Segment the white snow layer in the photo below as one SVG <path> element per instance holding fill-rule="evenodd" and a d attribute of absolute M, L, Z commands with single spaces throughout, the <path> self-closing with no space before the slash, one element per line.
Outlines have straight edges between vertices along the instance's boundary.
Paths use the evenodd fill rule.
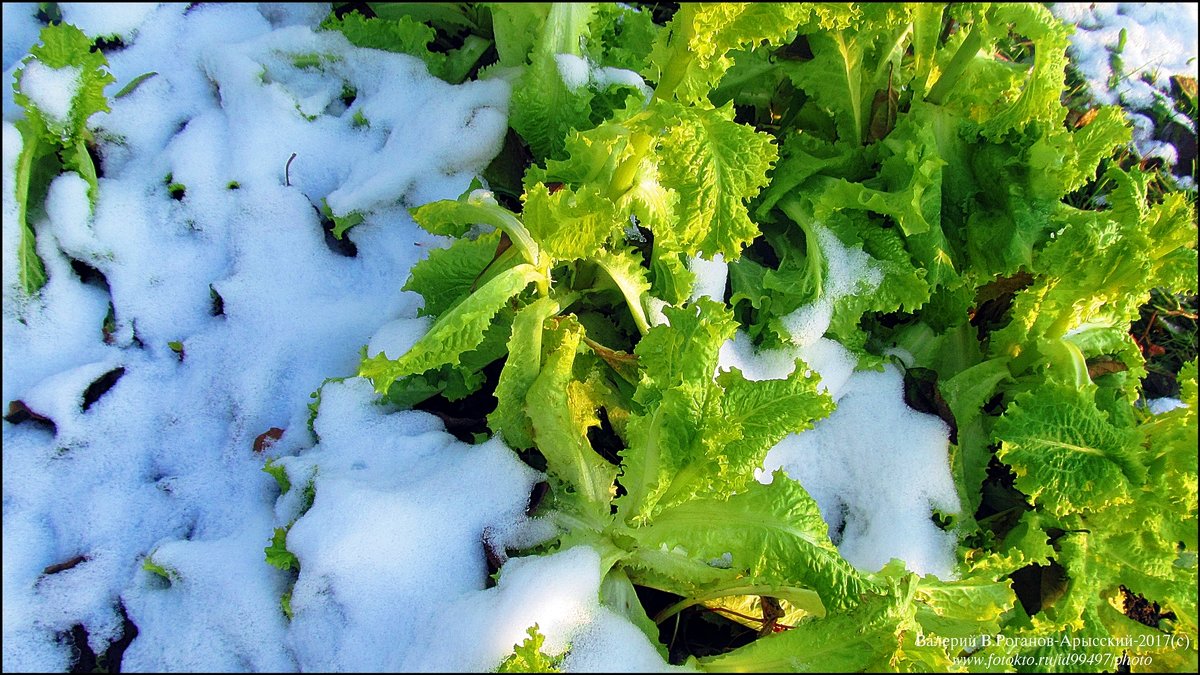
<path fill-rule="evenodd" d="M 1052 12 L 1061 19 L 1076 26 L 1068 52 L 1072 62 L 1087 82 L 1089 96 L 1098 103 L 1124 106 L 1134 124 L 1133 141 L 1140 156 L 1144 158 L 1159 157 L 1168 166 L 1174 166 L 1178 155 L 1176 148 L 1169 143 L 1153 138 L 1153 124 L 1146 124 L 1150 119 L 1134 111 L 1148 113 L 1157 107 L 1171 116 L 1174 121 L 1195 132 L 1194 122 L 1186 115 L 1175 110 L 1171 93 L 1171 76 L 1197 77 L 1197 5 L 1193 3 L 1054 3 L 1051 7 Z"/>
<path fill-rule="evenodd" d="M 22 93 L 29 97 L 31 103 L 46 116 L 47 121 L 60 125 L 66 125 L 71 109 L 71 104 L 79 90 L 81 69 L 72 67 L 50 68 L 37 61 L 32 61 L 23 69 L 20 81 Z"/>
<path fill-rule="evenodd" d="M 14 167 L 22 144 L 10 84 L 40 29 L 36 3 L 3 3 L 3 405 L 19 400 L 54 423 L 3 423 L 3 670 L 62 671 L 71 664 L 66 634 L 81 624 L 97 652 L 121 635 L 123 611 L 140 628 L 122 663 L 125 670 L 487 670 L 538 624 L 551 654 L 572 646 L 565 665 L 574 670 L 663 670 L 667 666 L 639 629 L 598 602 L 599 555 L 584 547 L 505 563 L 496 586 L 488 588 L 484 546 L 528 545 L 547 531 L 524 515 L 530 486 L 540 478 L 495 440 L 474 447 L 454 440 L 435 417 L 417 412 L 383 414 L 364 380 L 324 385 L 314 435 L 308 428 L 310 394 L 328 378 L 352 376 L 365 343 L 371 353 L 405 351 L 429 325 L 415 316 L 420 297 L 400 291 L 414 262 L 439 241 L 414 225 L 406 208 L 459 194 L 499 149 L 506 129 L 508 87 L 501 79 L 451 86 L 431 77 L 414 57 L 353 48 L 339 35 L 313 32 L 328 4 L 60 4 L 64 17 L 92 36 L 120 37 L 127 47 L 110 52 L 111 94 L 152 73 L 108 112 L 92 116 L 104 168 L 94 207 L 82 178 L 68 173 L 51 184 L 44 217 L 33 223 L 50 281 L 33 300 L 19 291 Z M 947 431 L 941 421 L 904 406 L 898 371 L 854 372 L 855 357 L 824 335 L 838 294 L 870 291 L 880 274 L 822 230 L 821 246 L 830 256 L 828 295 L 788 318 L 795 345 L 758 353 L 741 331 L 721 350 L 721 363 L 756 379 L 786 377 L 798 357 L 817 373 L 839 408 L 812 430 L 783 439 L 768 455 L 762 478 L 780 466 L 814 496 L 844 556 L 868 570 L 899 556 L 915 571 L 952 577 L 954 538 L 932 524 L 931 512 L 959 510 L 947 462 Z M 1157 96 L 1171 74 L 1195 74 L 1195 5 L 1056 5 L 1057 14 L 1080 23 L 1072 50 L 1099 99 L 1141 105 Z M 34 67 L 24 81 L 45 111 L 68 115 L 76 78 Z M 348 258 L 327 247 L 317 210 L 324 199 L 336 214 L 361 213 L 365 221 L 347 233 L 358 254 Z M 293 522 L 286 541 L 300 561 L 288 622 L 279 605 L 293 578 L 263 561 L 272 533 Z M 559 59 L 560 70 L 570 84 L 638 85 L 634 74 Z M 717 261 L 695 263 L 699 295 L 723 295 L 727 269 Z M 1110 53 L 1125 28 L 1125 78 L 1109 93 Z M 294 486 L 285 496 L 261 468 L 269 456 L 286 468 Z M 256 437 L 275 426 L 284 432 L 262 455 L 252 450 Z M 142 567 L 147 556 L 172 574 L 169 582 Z M 301 516 L 310 479 L 316 500 Z M 96 398 L 93 382 L 116 382 Z"/>
<path fill-rule="evenodd" d="M 822 337 L 832 320 L 834 303 L 845 294 L 871 292 L 882 282 L 882 271 L 869 265 L 869 258 L 860 249 L 847 249 L 828 228 L 813 226 L 827 261 L 825 285 L 820 299 L 797 310 L 785 320 L 794 344 L 785 348 L 757 351 L 741 329 L 720 350 L 720 368 L 738 367 L 748 379 L 780 379 L 789 376 L 798 357 L 821 376 L 820 388 L 833 398 L 838 408 L 808 431 L 787 436 L 768 453 L 758 479 L 767 484 L 778 467 L 804 487 L 816 501 L 840 551 L 854 566 L 876 572 L 893 558 L 903 559 L 911 571 L 945 579 L 954 577 L 956 539 L 952 533 L 940 530 L 932 520 L 933 510 L 957 514 L 961 509 L 949 465 L 949 429 L 938 417 L 914 411 L 904 403 L 902 375 L 890 365 L 883 372 L 855 371 L 856 357 L 835 341 Z"/>
<path fill-rule="evenodd" d="M 1145 401 L 1145 408 L 1151 413 L 1156 415 L 1160 414 L 1164 414 L 1178 408 L 1187 407 L 1187 404 L 1183 403 L 1180 399 L 1167 397 L 1151 399 Z"/>
<path fill-rule="evenodd" d="M 1055 3 L 1050 7 L 1056 16 L 1076 26 L 1069 52 L 1073 63 L 1088 80 L 1092 94 L 1098 101 L 1109 104 L 1123 103 L 1141 109 L 1148 108 L 1161 93 L 1170 89 L 1169 78 L 1174 75 L 1196 75 L 1197 33 L 1197 6 L 1193 3 Z M 1108 87 L 1113 74 L 1112 59 L 1114 52 L 1123 66 L 1115 87 Z M 1122 30 L 1125 34 L 1124 46 L 1120 46 Z"/>
<path fill-rule="evenodd" d="M 725 292 L 728 276 L 728 266 L 722 254 L 718 253 L 713 256 L 712 260 L 707 260 L 698 255 L 691 258 L 688 262 L 688 268 L 695 276 L 695 281 L 690 300 L 694 301 L 701 297 L 707 297 L 718 302 L 725 302 Z"/>
<path fill-rule="evenodd" d="M 64 22 L 75 26 L 91 37 L 119 38 L 129 40 L 145 20 L 158 7 L 159 3 L 128 2 L 116 3 L 100 3 L 72 2 L 74 3 L 57 3 Z"/>
<path fill-rule="evenodd" d="M 561 78 L 568 89 L 574 91 L 586 85 L 590 79 L 590 67 L 586 60 L 576 55 L 567 53 L 554 54 L 557 67 Z"/>
<path fill-rule="evenodd" d="M 2 66 L 5 72 L 4 85 L 9 86 L 11 74 L 7 71 L 26 55 L 30 47 L 37 43 L 41 25 L 36 18 L 38 3 L 5 2 L 0 4 L 2 11 L 3 39 L 2 44 Z"/>
<path fill-rule="evenodd" d="M 351 47 L 339 34 L 313 32 L 329 5 L 256 4 L 62 7 L 91 34 L 121 36 L 127 47 L 110 52 L 111 95 L 145 73 L 157 73 L 93 118 L 103 169 L 94 206 L 79 175 L 56 177 L 34 229 L 49 281 L 34 299 L 19 290 L 15 165 L 22 143 L 8 95 L 3 126 L 3 404 L 19 400 L 52 423 L 3 423 L 3 670 L 63 671 L 71 664 L 67 633 L 80 624 L 97 653 L 122 634 L 122 611 L 139 629 L 121 664 L 126 671 L 369 670 L 404 668 L 484 670 L 495 666 L 536 622 L 554 649 L 573 643 L 569 665 L 661 670 L 667 665 L 633 625 L 598 605 L 598 556 L 584 548 L 506 565 L 498 586 L 488 589 L 483 545 L 532 544 L 547 528 L 524 517 L 531 486 L 541 478 L 498 442 L 461 444 L 427 413 L 383 414 L 367 382 L 355 378 L 323 387 L 316 436 L 308 430 L 310 396 L 327 378 L 354 376 L 364 343 L 390 352 L 408 347 L 428 324 L 415 316 L 421 298 L 401 290 L 413 263 L 442 240 L 422 232 L 408 216 L 407 207 L 459 195 L 499 149 L 506 129 L 508 86 L 499 80 L 452 86 L 431 77 L 415 57 Z M 294 523 L 286 540 L 301 562 L 288 622 L 279 603 L 292 578 L 263 560 L 274 531 L 295 519 L 309 477 L 317 490 L 312 508 Z M 5 81 L 37 34 L 36 7 L 4 4 Z M 348 232 L 357 254 L 347 258 L 327 245 L 318 209 L 324 199 L 336 213 L 360 212 L 365 221 Z M 25 72 L 45 110 L 68 113 L 74 88 L 35 69 Z M 295 485 L 285 496 L 262 468 L 269 457 L 287 468 Z M 255 438 L 276 427 L 283 435 L 263 453 L 254 452 Z M 170 572 L 170 581 L 143 568 L 146 557 Z M 318 68 L 294 57 L 322 54 Z M 112 387 L 97 397 L 94 382 L 108 379 Z"/>

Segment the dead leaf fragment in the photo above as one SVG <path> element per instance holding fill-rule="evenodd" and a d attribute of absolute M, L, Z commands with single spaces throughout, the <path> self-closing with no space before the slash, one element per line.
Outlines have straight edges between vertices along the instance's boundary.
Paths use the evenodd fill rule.
<path fill-rule="evenodd" d="M 258 436 L 253 443 L 253 450 L 257 453 L 262 453 L 280 439 L 285 430 L 277 427 L 272 427 Z"/>

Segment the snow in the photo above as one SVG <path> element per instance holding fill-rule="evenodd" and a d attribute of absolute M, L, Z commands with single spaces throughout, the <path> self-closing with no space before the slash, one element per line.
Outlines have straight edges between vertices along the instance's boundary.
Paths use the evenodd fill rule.
<path fill-rule="evenodd" d="M 120 3 L 76 3 L 58 3 L 64 22 L 74 25 L 90 37 L 115 37 L 127 40 L 133 37 L 146 18 L 158 7 L 159 3 L 124 2 Z"/>
<path fill-rule="evenodd" d="M 485 592 L 487 573 L 483 548 L 485 539 L 502 552 L 509 542 L 524 541 L 517 529 L 526 519 L 524 512 L 532 486 L 542 478 L 497 439 L 473 447 L 445 434 L 429 414 L 410 412 L 390 415 L 374 403 L 374 392 L 368 381 L 356 378 L 344 383 L 331 383 L 322 389 L 322 406 L 315 427 L 321 443 L 299 456 L 281 458 L 298 498 L 280 501 L 277 521 L 281 527 L 292 520 L 306 481 L 314 481 L 316 501 L 288 532 L 287 546 L 300 560 L 301 571 L 292 596 L 291 643 L 305 669 L 371 671 L 395 669 L 430 647 L 421 627 L 438 624 L 449 603 Z M 487 655 L 495 665 L 513 644 L 507 643 Z M 479 631 L 486 631 L 495 618 L 478 611 Z M 487 669 L 486 659 L 469 670 Z M 451 612 L 457 623 L 464 613 Z M 447 652 L 434 651 L 438 661 Z"/>
<path fill-rule="evenodd" d="M 593 69 L 591 75 L 598 88 L 607 88 L 611 86 L 624 86 L 638 89 L 648 101 L 653 92 L 639 74 L 631 70 L 612 67 L 601 67 Z"/>
<path fill-rule="evenodd" d="M 1167 397 L 1151 399 L 1145 401 L 1145 408 L 1152 414 L 1158 415 L 1166 413 L 1178 408 L 1188 406 L 1179 399 Z"/>
<path fill-rule="evenodd" d="M 591 69 L 587 61 L 577 55 L 566 53 L 554 54 L 555 61 L 561 78 L 569 90 L 574 91 L 586 85 L 590 79 Z"/>
<path fill-rule="evenodd" d="M 33 61 L 26 65 L 20 78 L 21 92 L 29 98 L 31 103 L 46 116 L 47 120 L 58 125 L 66 125 L 70 114 L 72 101 L 77 94 L 80 83 L 81 69 L 72 67 L 50 68 L 37 61 Z"/>
<path fill-rule="evenodd" d="M 103 170 L 94 208 L 84 180 L 71 172 L 52 181 L 44 215 L 32 223 L 50 280 L 35 299 L 19 291 L 14 174 L 22 140 L 12 122 L 21 114 L 6 104 L 3 131 L 3 403 L 21 400 L 55 425 L 3 423 L 3 670 L 67 670 L 72 650 L 63 636 L 81 624 L 98 653 L 121 635 L 123 610 L 140 631 L 125 653 L 124 670 L 293 670 L 494 667 L 535 622 L 553 646 L 573 643 L 576 662 L 655 670 L 667 667 L 650 642 L 628 643 L 632 624 L 598 604 L 599 562 L 593 551 L 567 551 L 522 565 L 511 559 L 497 587 L 489 588 L 482 541 L 501 547 L 534 545 L 554 530 L 524 516 L 532 485 L 543 478 L 497 441 L 471 446 L 455 440 L 435 416 L 419 412 L 385 413 L 367 382 L 354 377 L 362 348 L 401 352 L 427 329 L 417 294 L 400 292 L 413 262 L 445 241 L 421 231 L 406 213 L 410 206 L 459 195 L 498 151 L 506 129 L 508 85 L 499 80 L 452 86 L 431 77 L 414 57 L 351 47 L 341 36 L 312 30 L 329 7 L 279 4 L 63 8 L 94 34 L 120 34 L 127 47 L 108 53 L 114 93 L 144 73 L 158 73 L 93 119 Z M 77 75 L 31 66 L 24 82 L 39 105 L 56 116 L 68 114 Z M 364 222 L 346 233 L 358 254 L 348 258 L 327 247 L 318 212 L 322 199 L 337 213 L 360 212 Z M 287 542 L 300 560 L 289 623 L 280 606 L 293 577 L 263 560 L 274 529 L 291 525 Z M 5 5 L 5 66 L 36 39 L 35 8 Z M 261 467 L 272 458 L 292 474 L 295 487 L 285 496 Z M 119 367 L 124 373 L 85 410 L 84 391 Z M 284 432 L 261 456 L 253 450 L 255 438 L 274 426 Z M 309 432 L 309 394 L 321 387 L 320 414 Z M 318 69 L 297 66 L 294 55 L 326 54 Z M 301 516 L 302 493 L 312 475 L 317 499 Z M 142 567 L 148 556 L 172 574 L 170 583 Z M 454 610 L 468 631 L 446 630 L 448 606 Z M 46 567 L 84 556 L 72 569 L 46 574 Z M 76 273 L 87 265 L 103 277 L 85 284 Z M 174 199 L 167 182 L 184 187 Z M 370 125 L 352 124 L 360 112 Z M 168 345 L 182 342 L 182 358 Z"/>
<path fill-rule="evenodd" d="M 595 66 L 582 57 L 567 53 L 554 54 L 555 63 L 561 79 L 569 90 L 574 91 L 589 84 L 599 91 L 614 86 L 630 87 L 638 90 L 646 101 L 650 101 L 653 91 L 638 73 L 625 69 Z"/>
<path fill-rule="evenodd" d="M 440 615 L 455 617 L 452 631 L 431 620 L 415 638 L 426 641 L 431 647 L 416 658 L 397 665 L 404 671 L 448 670 L 479 673 L 489 669 L 526 638 L 526 628 L 535 624 L 546 639 L 542 651 L 554 656 L 571 647 L 563 669 L 578 672 L 598 672 L 618 668 L 624 672 L 660 672 L 668 669 L 647 637 L 629 622 L 600 604 L 599 554 L 588 546 L 576 546 L 551 555 L 513 559 L 504 565 L 497 587 L 466 595 L 440 608 Z"/>
<path fill-rule="evenodd" d="M 698 255 L 691 258 L 688 262 L 688 268 L 696 277 L 690 301 L 694 301 L 701 297 L 707 297 L 718 302 L 724 302 L 728 273 L 728 265 L 720 253 L 714 255 L 712 260 L 707 260 Z"/>
<path fill-rule="evenodd" d="M 28 51 L 38 40 L 38 36 L 42 26 L 37 20 L 38 3 L 3 2 L 0 6 L 2 10 L 3 36 L 2 65 L 5 72 L 5 83 L 10 82 L 11 73 L 9 71 Z"/>
<path fill-rule="evenodd" d="M 781 321 L 792 336 L 793 342 L 802 346 L 814 343 L 828 328 L 833 316 L 835 304 L 838 298 L 853 294 L 871 293 L 883 280 L 882 270 L 869 265 L 870 257 L 860 249 L 848 249 L 840 243 L 832 232 L 820 225 L 814 225 L 821 252 L 826 256 L 825 278 L 821 296 L 814 302 L 799 308 L 787 316 L 781 317 Z"/>
<path fill-rule="evenodd" d="M 407 352 L 428 330 L 433 325 L 429 316 L 410 318 L 400 318 L 381 326 L 371 338 L 368 344 L 367 356 L 372 357 L 382 353 L 391 358 L 397 358 Z"/>
<path fill-rule="evenodd" d="M 1077 25 L 1069 52 L 1073 63 L 1087 79 L 1093 96 L 1099 101 L 1107 104 L 1136 103 L 1138 108 L 1148 107 L 1158 95 L 1155 90 L 1169 90 L 1169 78 L 1174 75 L 1195 75 L 1197 47 L 1197 6 L 1193 3 L 1054 3 L 1051 8 L 1057 17 Z M 1117 48 L 1122 30 L 1126 33 L 1125 45 L 1119 54 L 1125 68 L 1116 74 L 1120 79 L 1116 87 L 1109 89 L 1109 79 L 1114 75 L 1110 57 Z"/>
<path fill-rule="evenodd" d="M 1178 124 L 1195 131 L 1194 121 L 1175 110 L 1171 95 L 1171 76 L 1197 77 L 1197 5 L 1193 3 L 1054 3 L 1050 8 L 1056 16 L 1076 26 L 1068 53 L 1073 64 L 1087 82 L 1088 95 L 1098 103 L 1124 106 L 1134 123 L 1134 143 L 1141 158 L 1160 157 L 1168 167 L 1174 165 L 1178 152 L 1171 144 L 1153 138 L 1153 124 L 1147 125 L 1137 119 L 1157 108 L 1164 110 Z M 1120 66 L 1114 72 L 1114 59 Z"/>
<path fill-rule="evenodd" d="M 64 671 L 71 666 L 71 648 L 63 636 L 81 624 L 97 653 L 122 634 L 122 611 L 139 627 L 121 666 L 129 671 L 489 670 L 537 623 L 550 654 L 569 649 L 568 670 L 660 671 L 669 669 L 653 643 L 625 617 L 600 601 L 600 555 L 586 546 L 507 561 L 493 585 L 483 552 L 529 547 L 553 535 L 552 525 L 525 515 L 531 487 L 543 479 L 496 439 L 473 446 L 456 440 L 432 414 L 381 408 L 369 382 L 355 377 L 361 353 L 399 355 L 429 329 L 416 294 L 400 291 L 414 262 L 445 241 L 418 229 L 407 208 L 461 194 L 502 146 L 510 91 L 502 78 L 453 86 L 431 77 L 414 57 L 352 47 L 339 35 L 314 31 L 328 4 L 61 3 L 63 16 L 93 36 L 121 37 L 126 46 L 108 53 L 112 94 L 146 73 L 157 73 L 93 119 L 103 170 L 94 206 L 83 178 L 71 172 L 55 178 L 34 227 L 49 283 L 31 300 L 18 289 L 15 167 L 22 145 L 10 84 L 40 29 L 34 2 L 3 4 L 3 367 L 0 404 L 21 401 L 54 424 L 3 422 L 3 670 Z M 855 355 L 824 336 L 839 296 L 874 290 L 882 276 L 863 255 L 817 227 L 829 270 L 824 296 L 787 318 L 793 345 L 759 352 L 742 331 L 721 348 L 721 368 L 739 367 L 749 379 L 784 378 L 801 358 L 839 407 L 810 431 L 784 439 L 767 457 L 761 478 L 780 467 L 812 493 L 844 556 L 872 571 L 897 556 L 915 571 L 953 577 L 953 536 L 935 527 L 930 514 L 960 509 L 948 468 L 948 431 L 940 420 L 905 407 L 898 370 L 855 371 Z M 1132 35 L 1124 59 L 1133 65 L 1149 43 L 1193 55 L 1191 61 L 1155 60 L 1160 75 L 1195 66 L 1195 9 L 1100 9 L 1077 12 L 1098 40 L 1136 20 L 1160 32 Z M 80 73 L 33 64 L 24 68 L 23 89 L 51 118 L 67 119 Z M 559 57 L 559 68 L 568 86 L 646 86 L 637 74 Z M 318 210 L 323 201 L 338 215 L 358 212 L 364 221 L 346 233 L 358 253 L 350 258 L 328 248 Z M 692 261 L 697 296 L 723 297 L 728 268 L 718 259 Z M 288 528 L 287 544 L 301 564 L 297 575 L 266 565 L 263 553 L 276 528 Z M 268 459 L 285 469 L 293 486 L 285 495 L 262 467 Z M 84 394 L 104 375 L 121 376 L 85 409 Z M 255 438 L 272 427 L 284 433 L 262 454 L 253 451 Z M 171 572 L 170 582 L 142 567 L 147 557 Z M 294 56 L 326 54 L 317 67 L 298 66 Z M 661 302 L 646 307 L 652 324 L 665 322 Z M 320 389 L 320 405 L 310 431 L 310 394 Z M 82 557 L 71 569 L 47 574 L 47 567 Z M 1145 102 L 1135 78 L 1124 98 Z M 293 618 L 279 604 L 290 588 Z M 82 281 L 87 266 L 104 280 Z M 309 481 L 316 499 L 305 511 Z M 166 183 L 184 186 L 177 200 Z"/>
<path fill-rule="evenodd" d="M 954 578 L 956 538 L 932 522 L 933 509 L 952 515 L 961 509 L 949 466 L 949 429 L 939 418 L 912 410 L 904 403 L 902 373 L 889 364 L 883 371 L 855 371 L 856 357 L 838 343 L 822 336 L 829 327 L 835 303 L 846 294 L 872 292 L 882 280 L 882 272 L 871 266 L 865 252 L 844 246 L 831 231 L 818 224 L 813 226 L 827 261 L 825 282 L 821 298 L 797 310 L 785 321 L 794 345 L 774 350 L 756 350 L 742 329 L 720 349 L 720 368 L 738 367 L 748 379 L 783 379 L 793 371 L 797 357 L 820 375 L 820 386 L 838 405 L 832 414 L 801 434 L 790 434 L 769 451 L 757 478 L 768 484 L 775 469 L 783 468 L 787 476 L 798 481 L 814 498 L 843 557 L 862 570 L 877 571 L 893 558 L 901 558 L 912 572 Z"/>
<path fill-rule="evenodd" d="M 957 539 L 953 533 L 940 530 L 931 520 L 933 508 L 950 515 L 961 511 L 949 465 L 948 428 L 939 418 L 912 410 L 904 403 L 902 374 L 890 365 L 882 372 L 862 371 L 852 374 L 837 400 L 837 410 L 810 430 L 787 437 L 768 453 L 760 480 L 770 481 L 770 473 L 779 467 L 803 485 L 815 499 L 841 554 L 856 567 L 877 572 L 893 558 L 901 558 L 909 569 L 920 574 L 933 574 L 942 579 L 953 578 Z"/>

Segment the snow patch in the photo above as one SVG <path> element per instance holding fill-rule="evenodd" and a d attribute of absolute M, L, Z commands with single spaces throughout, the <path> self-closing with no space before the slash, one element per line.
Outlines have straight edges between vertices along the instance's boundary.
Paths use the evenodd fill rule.
<path fill-rule="evenodd" d="M 64 22 L 74 25 L 90 37 L 120 38 L 126 40 L 130 39 L 151 14 L 158 8 L 159 3 L 130 2 L 114 3 L 86 3 L 75 2 L 58 4 Z"/>
<path fill-rule="evenodd" d="M 855 566 L 876 572 L 894 557 L 904 560 L 910 570 L 947 579 L 954 575 L 956 536 L 937 527 L 932 520 L 934 508 L 950 515 L 961 510 L 949 465 L 949 428 L 937 417 L 912 410 L 904 403 L 902 374 L 890 365 L 882 372 L 854 370 L 858 359 L 838 343 L 822 336 L 829 326 L 836 302 L 845 295 L 872 292 L 882 282 L 882 271 L 870 265 L 870 258 L 862 250 L 845 247 L 829 229 L 814 225 L 827 264 L 822 297 L 787 316 L 783 322 L 791 332 L 792 344 L 778 349 L 756 350 L 745 332 L 740 330 L 719 351 L 720 368 L 738 367 L 749 380 L 783 379 L 793 372 L 797 358 L 820 375 L 819 387 L 838 405 L 832 414 L 801 434 L 790 434 L 769 451 L 757 479 L 768 484 L 775 469 L 781 468 L 813 495 L 841 553 Z"/>
<path fill-rule="evenodd" d="M 707 260 L 698 255 L 691 258 L 688 262 L 688 269 L 697 277 L 689 300 L 693 302 L 702 297 L 707 297 L 718 302 L 724 302 L 726 285 L 728 276 L 728 266 L 722 254 L 718 253 L 713 256 L 712 260 Z"/>
<path fill-rule="evenodd" d="M 588 84 L 591 77 L 591 69 L 586 60 L 579 56 L 567 53 L 554 54 L 554 56 L 560 77 L 569 90 L 574 91 Z"/>
<path fill-rule="evenodd" d="M 21 93 L 28 97 L 31 103 L 53 124 L 63 126 L 68 123 L 73 100 L 78 93 L 82 71 L 76 67 L 51 68 L 36 60 L 28 63 L 21 72 L 20 79 Z"/>
<path fill-rule="evenodd" d="M 883 372 L 863 371 L 851 375 L 830 417 L 817 422 L 812 430 L 788 436 L 769 452 L 759 481 L 769 482 L 774 469 L 783 468 L 789 477 L 798 480 L 815 499 L 841 554 L 855 566 L 874 573 L 895 557 L 904 560 L 908 569 L 921 574 L 934 574 L 943 580 L 953 578 L 957 540 L 953 533 L 940 530 L 931 518 L 934 509 L 950 515 L 961 510 L 949 467 L 948 428 L 939 418 L 912 410 L 904 403 L 902 374 L 890 365 Z"/>

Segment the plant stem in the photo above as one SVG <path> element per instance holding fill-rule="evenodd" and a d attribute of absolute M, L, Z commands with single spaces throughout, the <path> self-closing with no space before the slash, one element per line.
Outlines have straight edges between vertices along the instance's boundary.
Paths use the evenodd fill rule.
<path fill-rule="evenodd" d="M 950 63 L 931 89 L 925 100 L 938 106 L 942 103 L 946 95 L 954 86 L 971 61 L 976 57 L 983 44 L 983 33 L 977 20 L 973 25 L 970 32 L 955 54 Z"/>

